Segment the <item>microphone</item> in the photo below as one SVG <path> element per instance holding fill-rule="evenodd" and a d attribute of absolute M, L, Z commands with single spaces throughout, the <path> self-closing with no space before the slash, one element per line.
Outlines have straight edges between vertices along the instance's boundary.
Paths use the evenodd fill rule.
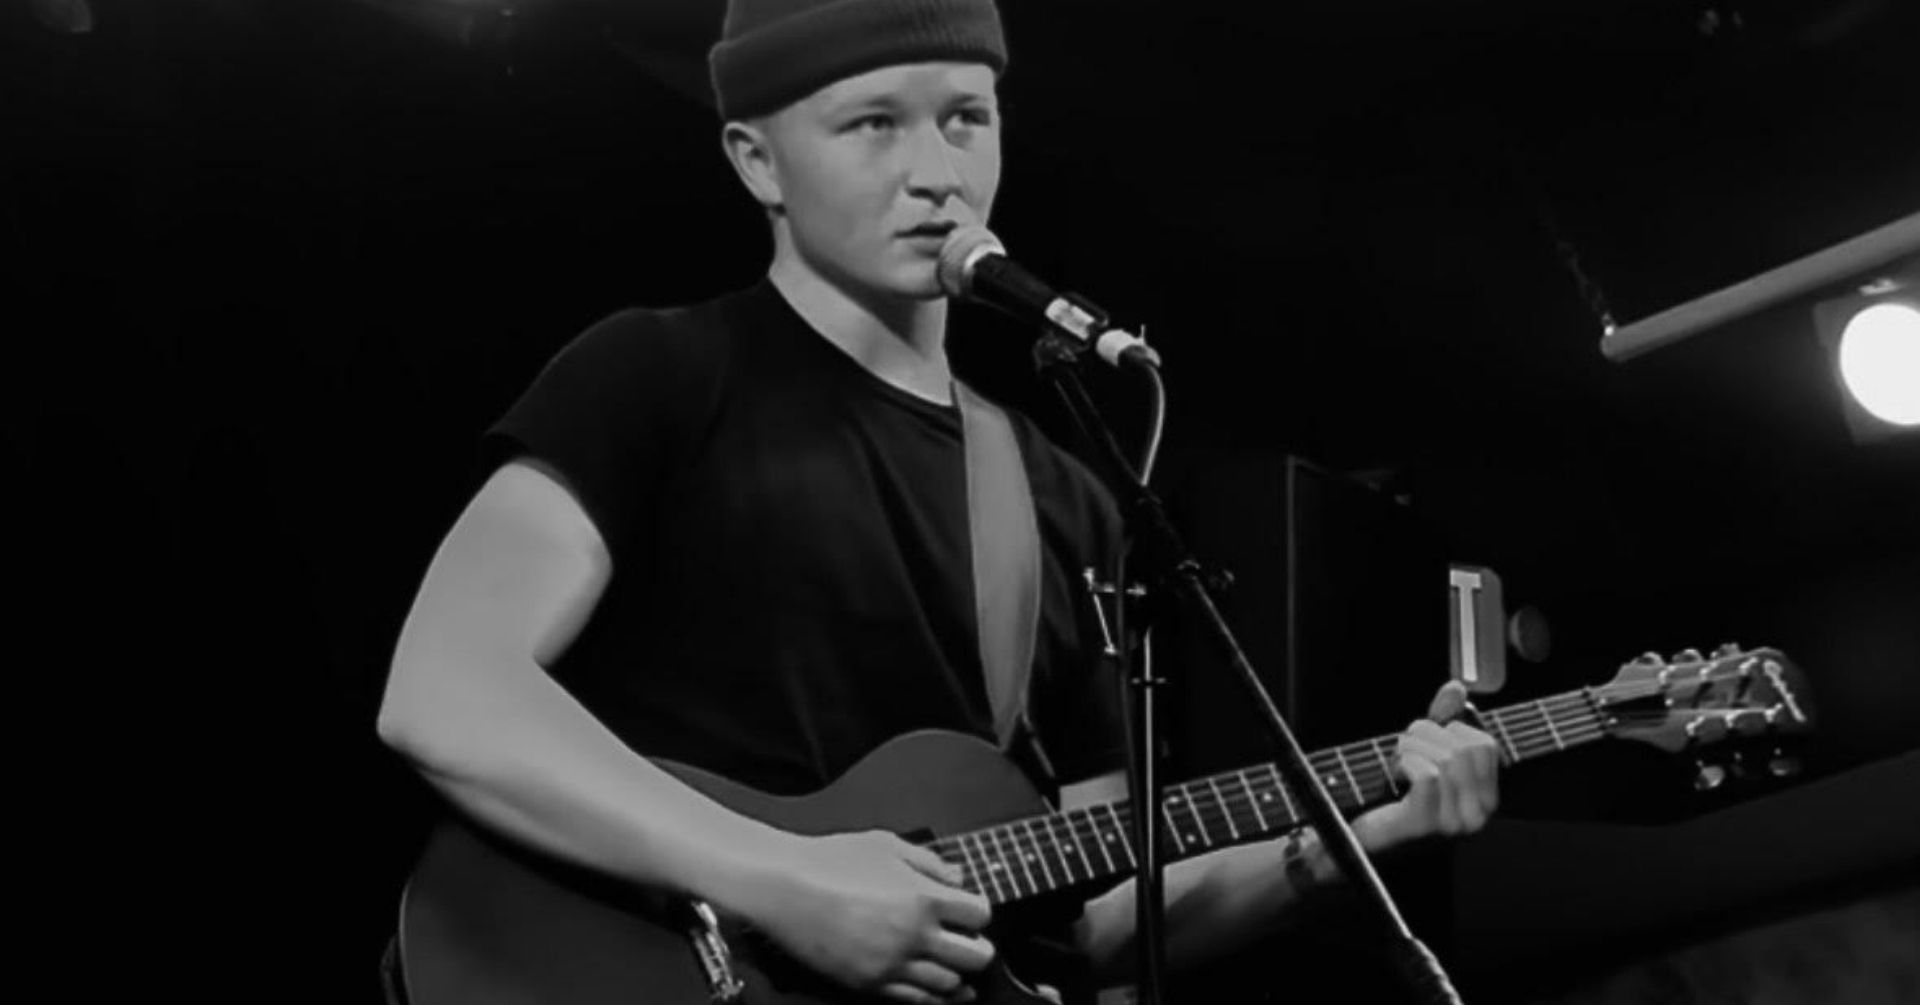
<path fill-rule="evenodd" d="M 936 272 L 941 288 L 953 297 L 987 304 L 1020 319 L 1039 322 L 1091 349 L 1115 368 L 1127 363 L 1158 368 L 1161 357 L 1140 338 L 1110 324 L 1105 312 L 1077 297 L 1060 294 L 1008 258 L 1003 245 L 989 230 L 974 223 L 957 227 L 949 233 Z"/>

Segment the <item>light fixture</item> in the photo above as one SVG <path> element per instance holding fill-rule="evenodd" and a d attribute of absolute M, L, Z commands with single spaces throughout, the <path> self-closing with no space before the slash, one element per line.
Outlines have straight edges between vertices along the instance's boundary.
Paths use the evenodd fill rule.
<path fill-rule="evenodd" d="M 1920 254 L 1920 213 L 1914 213 L 1881 227 L 1717 291 L 1608 332 L 1601 342 L 1601 351 L 1610 361 L 1621 362 L 1802 296 L 1815 295 L 1858 277 L 1882 275 L 1895 270 L 1888 265 Z M 1903 288 L 1912 293 L 1911 283 Z"/>
<path fill-rule="evenodd" d="M 1849 294 L 1815 304 L 1814 317 L 1818 337 L 1834 367 L 1846 419 L 1856 441 L 1864 443 L 1904 434 L 1920 434 L 1920 275 L 1881 278 Z"/>

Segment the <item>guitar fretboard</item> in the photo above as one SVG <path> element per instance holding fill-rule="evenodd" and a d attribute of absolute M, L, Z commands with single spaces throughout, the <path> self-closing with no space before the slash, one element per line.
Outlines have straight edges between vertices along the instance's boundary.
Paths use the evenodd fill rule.
<path fill-rule="evenodd" d="M 940 839 L 929 846 L 964 871 L 966 887 L 997 905 L 1130 874 L 1137 868 L 1132 804 L 1123 800 L 1017 820 Z M 1169 861 L 1284 833 L 1305 824 L 1308 815 L 1283 780 L 1276 765 L 1266 764 L 1189 781 L 1163 789 L 1159 809 L 1159 834 Z M 1480 713 L 1482 727 L 1498 742 L 1505 765 L 1586 744 L 1608 734 L 1600 702 L 1589 688 Z M 1314 752 L 1308 761 L 1336 804 L 1348 814 L 1399 797 L 1404 783 L 1397 769 L 1397 734 Z"/>

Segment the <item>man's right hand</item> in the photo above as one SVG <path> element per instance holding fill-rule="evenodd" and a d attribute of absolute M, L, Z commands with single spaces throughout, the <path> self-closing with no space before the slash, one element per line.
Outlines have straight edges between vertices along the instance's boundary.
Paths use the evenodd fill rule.
<path fill-rule="evenodd" d="M 965 980 L 990 965 L 995 948 L 981 935 L 991 916 L 986 898 L 963 889 L 961 872 L 934 853 L 882 830 L 811 837 L 795 836 L 777 852 L 762 879 L 752 885 L 741 908 L 747 919 L 800 962 L 851 988 L 913 1005 L 971 1001 L 975 995 Z"/>

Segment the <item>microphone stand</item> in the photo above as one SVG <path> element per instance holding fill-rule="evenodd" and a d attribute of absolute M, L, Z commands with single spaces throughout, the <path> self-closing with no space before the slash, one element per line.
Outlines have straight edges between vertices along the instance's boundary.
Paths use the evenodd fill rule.
<path fill-rule="evenodd" d="M 1412 933 L 1215 603 L 1207 571 L 1190 552 L 1168 518 L 1162 502 L 1134 468 L 1088 394 L 1075 366 L 1086 347 L 1048 328 L 1033 348 L 1037 370 L 1060 394 L 1078 429 L 1098 454 L 1151 574 L 1194 608 L 1260 710 L 1282 757 L 1276 762 L 1287 788 L 1306 810 L 1307 819 L 1341 870 L 1358 887 L 1369 908 L 1364 911 L 1414 1000 L 1437 1005 L 1457 1005 L 1461 1001 L 1436 956 Z M 1158 837 L 1161 800 L 1154 769 L 1159 745 L 1153 711 L 1154 678 L 1150 667 L 1128 677 L 1135 700 L 1131 741 L 1134 819 L 1137 844 L 1136 879 L 1138 972 L 1151 1004 L 1160 1004 L 1164 956 L 1163 855 Z M 1158 372 L 1135 357 L 1123 355 L 1122 360 L 1149 370 L 1158 390 Z M 1124 607 L 1125 585 L 1117 582 L 1115 587 Z"/>

